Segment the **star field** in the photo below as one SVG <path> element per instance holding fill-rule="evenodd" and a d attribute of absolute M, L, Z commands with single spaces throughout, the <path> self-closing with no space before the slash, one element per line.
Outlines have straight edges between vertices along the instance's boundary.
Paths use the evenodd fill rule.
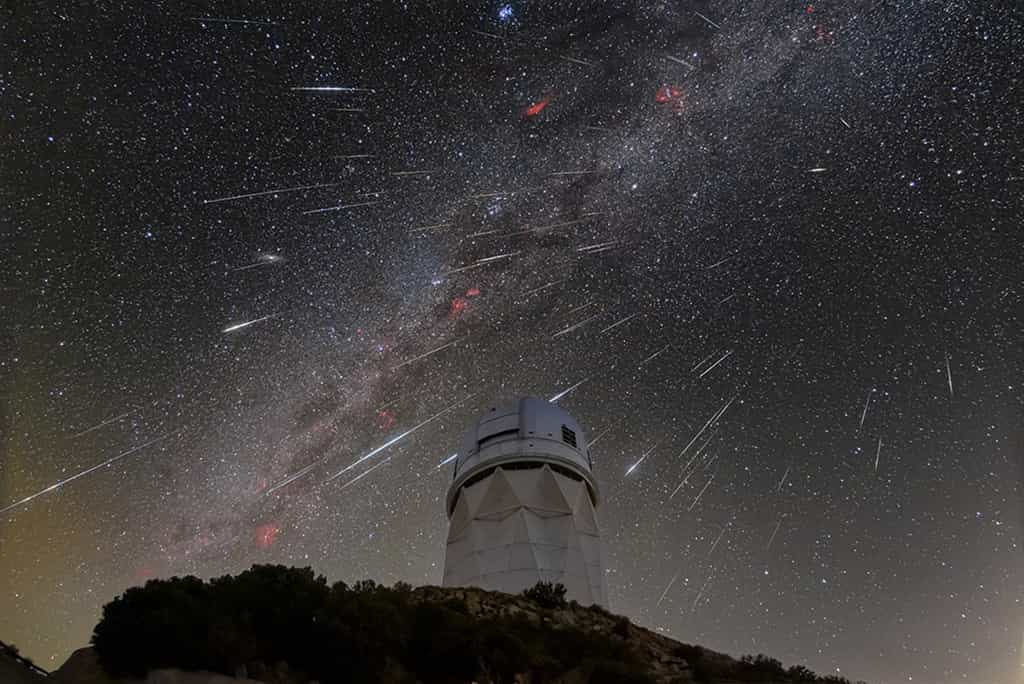
<path fill-rule="evenodd" d="M 1020 225 L 1024 212 L 1023 16 L 1012 3 L 727 2 L 314 3 L 307 7 L 147 3 L 65 7 L 30 2 L 8 17 L 7 59 L 0 80 L 4 102 L 0 373 L 0 637 L 51 670 L 87 641 L 104 602 L 151 577 L 225 574 L 262 562 L 309 565 L 332 580 L 440 583 L 446 527 L 443 500 L 460 434 L 487 405 L 527 393 L 560 402 L 587 428 L 599 486 L 611 608 L 650 628 L 735 655 L 756 653 L 869 682 L 1002 684 L 1024 678 L 1024 345 Z"/>

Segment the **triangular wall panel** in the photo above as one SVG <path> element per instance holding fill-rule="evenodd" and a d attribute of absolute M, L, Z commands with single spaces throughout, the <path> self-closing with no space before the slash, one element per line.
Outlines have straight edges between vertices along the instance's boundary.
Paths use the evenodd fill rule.
<path fill-rule="evenodd" d="M 519 508 L 521 504 L 505 473 L 501 468 L 497 468 L 494 473 L 482 482 L 489 484 L 484 497 L 477 507 L 476 512 L 476 517 L 489 517 L 502 516 Z"/>
<path fill-rule="evenodd" d="M 545 467 L 541 468 L 504 470 L 498 467 L 488 476 L 461 491 L 452 514 L 444 572 L 444 584 L 450 586 L 478 586 L 488 589 L 518 593 L 541 580 L 565 583 L 568 597 L 585 605 L 593 603 L 605 604 L 604 576 L 596 514 L 585 484 Z"/>
<path fill-rule="evenodd" d="M 450 520 L 449 537 L 449 542 L 463 537 L 470 522 L 473 516 L 465 497 L 460 496 L 456 504 Z"/>
<path fill-rule="evenodd" d="M 574 507 L 574 513 L 576 529 L 585 533 L 595 535 L 599 534 L 596 518 L 591 500 L 588 492 L 585 488 L 581 488 L 577 496 Z"/>

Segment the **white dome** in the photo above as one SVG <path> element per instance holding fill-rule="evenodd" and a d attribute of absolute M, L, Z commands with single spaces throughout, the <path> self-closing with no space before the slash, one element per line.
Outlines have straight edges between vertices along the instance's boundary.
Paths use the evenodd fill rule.
<path fill-rule="evenodd" d="M 454 507 L 458 491 L 470 479 L 499 465 L 511 466 L 515 463 L 549 464 L 555 468 L 562 467 L 586 482 L 595 506 L 598 501 L 598 489 L 591 472 L 591 462 L 583 429 L 573 417 L 558 405 L 533 397 L 525 397 L 506 405 L 491 407 L 464 433 L 456 461 L 453 481 L 447 495 L 447 510 L 450 515 Z"/>

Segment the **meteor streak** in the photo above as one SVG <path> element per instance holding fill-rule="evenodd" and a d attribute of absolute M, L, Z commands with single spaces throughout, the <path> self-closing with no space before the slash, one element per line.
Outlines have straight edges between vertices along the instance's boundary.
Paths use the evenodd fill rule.
<path fill-rule="evenodd" d="M 591 316 L 554 334 L 552 338 L 553 340 L 561 336 L 569 333 L 581 327 L 603 315 L 603 311 Z"/>
<path fill-rule="evenodd" d="M 553 281 L 539 287 L 530 290 L 524 293 L 524 296 L 528 296 L 542 291 L 560 283 L 564 282 L 565 278 L 560 280 Z"/>
<path fill-rule="evenodd" d="M 339 491 L 345 489 L 354 484 L 371 473 L 378 468 L 388 463 L 392 459 L 389 457 L 374 465 L 359 475 L 348 481 L 339 488 Z"/>
<path fill-rule="evenodd" d="M 571 309 L 566 313 L 571 314 L 594 305 L 597 302 L 588 302 Z"/>
<path fill-rule="evenodd" d="M 677 571 L 677 572 L 672 578 L 656 603 L 656 607 L 660 606 L 667 594 L 678 578 L 681 571 Z"/>
<path fill-rule="evenodd" d="M 404 432 L 391 439 L 362 456 L 321 483 L 323 485 L 329 483 L 360 464 L 419 430 L 423 427 L 436 420 L 467 401 L 477 393 L 474 393 L 456 403 L 451 405 Z"/>
<path fill-rule="evenodd" d="M 788 465 L 785 471 L 776 488 L 776 493 L 780 492 L 787 478 L 790 471 L 790 467 Z"/>
<path fill-rule="evenodd" d="M 709 585 L 712 580 L 713 576 L 708 578 L 695 599 L 691 609 L 694 612 Z"/>
<path fill-rule="evenodd" d="M 209 204 L 222 202 L 277 194 L 281 194 L 319 188 L 334 187 L 341 183 L 329 183 L 327 184 L 316 184 L 269 190 L 210 199 L 203 200 L 202 204 Z"/>
<path fill-rule="evenodd" d="M 229 326 L 222 330 L 222 333 L 230 333 L 269 319 L 276 317 L 278 314 L 272 314 L 241 323 Z"/>
<path fill-rule="evenodd" d="M 666 344 L 666 345 L 645 359 L 641 362 L 640 367 L 644 366 L 655 358 L 660 355 L 670 347 L 670 344 Z"/>
<path fill-rule="evenodd" d="M 458 342 L 466 338 L 459 338 L 443 345 L 405 361 L 396 366 L 393 370 L 396 370 L 428 356 L 432 355 L 458 343 Z"/>
<path fill-rule="evenodd" d="M 507 253 L 486 257 L 478 259 L 476 263 L 481 264 L 489 262 L 503 259 L 508 258 L 515 255 L 520 252 L 513 252 L 511 253 Z"/>
<path fill-rule="evenodd" d="M 99 429 L 107 425 L 118 422 L 124 418 L 137 412 L 140 409 L 134 409 L 103 421 L 78 433 L 71 435 L 70 439 L 74 439 Z"/>
<path fill-rule="evenodd" d="M 640 314 L 638 312 L 625 317 L 601 330 L 600 333 L 604 333 L 613 329 L 627 322 Z"/>
<path fill-rule="evenodd" d="M 321 463 L 325 459 L 321 458 L 310 464 L 304 467 L 292 475 L 287 477 L 280 482 L 267 489 L 266 494 L 268 495 L 277 490 L 287 485 L 311 471 L 315 466 Z"/>
<path fill-rule="evenodd" d="M 576 249 L 577 252 L 586 253 L 594 253 L 608 249 L 617 244 L 617 240 L 610 241 L 586 246 Z"/>
<path fill-rule="evenodd" d="M 190 21 L 208 22 L 215 23 L 232 23 L 241 24 L 264 25 L 278 25 L 279 22 L 253 20 L 249 20 L 230 18 L 200 17 L 189 17 Z"/>
<path fill-rule="evenodd" d="M 872 388 L 869 392 L 866 399 L 859 425 L 859 429 L 862 429 L 865 421 L 866 415 L 874 389 Z"/>
<path fill-rule="evenodd" d="M 720 532 L 720 533 L 716 539 L 708 553 L 708 556 L 711 556 L 727 530 L 725 525 Z"/>
<path fill-rule="evenodd" d="M 698 503 L 710 485 L 713 481 L 715 475 L 712 475 L 691 504 L 687 510 L 691 512 Z"/>
<path fill-rule="evenodd" d="M 771 549 L 770 548 L 779 530 L 782 521 L 780 519 L 777 523 L 770 537 L 765 550 Z"/>
<path fill-rule="evenodd" d="M 552 396 L 548 401 L 552 403 L 555 403 L 567 395 L 586 382 L 590 378 L 587 377 L 568 388 Z"/>
<path fill-rule="evenodd" d="M 681 458 L 703 433 L 722 416 L 735 400 L 735 396 L 720 409 L 711 417 L 684 448 L 677 458 Z"/>
<path fill-rule="evenodd" d="M 447 457 L 440 462 L 435 466 L 435 469 L 438 469 L 451 462 L 455 460 L 458 456 L 458 452 L 456 452 Z"/>
<path fill-rule="evenodd" d="M 592 63 L 584 60 L 563 55 L 561 59 L 574 63 L 582 65 L 589 67 L 593 67 L 595 65 Z"/>
<path fill-rule="evenodd" d="M 663 440 L 660 440 L 657 442 L 645 452 L 642 455 L 638 460 L 627 469 L 625 476 L 630 475 L 635 469 L 641 465 L 644 460 L 652 453 Z"/>
<path fill-rule="evenodd" d="M 1 514 L 28 503 L 41 496 L 59 489 L 69 483 L 135 453 L 148 446 L 165 439 L 168 435 L 163 435 L 137 446 L 88 468 L 76 474 L 55 483 L 39 491 L 0 509 Z"/>
<path fill-rule="evenodd" d="M 429 169 L 427 170 L 421 170 L 399 171 L 391 172 L 390 175 L 398 177 L 409 176 L 425 175 L 433 173 L 437 173 L 440 169 Z"/>
<path fill-rule="evenodd" d="M 702 378 L 709 373 L 733 353 L 733 350 L 730 350 L 702 373 L 700 374 L 699 378 Z"/>
<path fill-rule="evenodd" d="M 292 87 L 291 91 L 324 92 L 375 92 L 375 90 L 367 88 L 357 87 L 329 86 L 308 86 L 306 87 Z"/>
<path fill-rule="evenodd" d="M 669 500 L 672 500 L 674 497 L 688 481 L 694 472 L 696 472 L 696 468 L 694 471 L 688 472 L 682 481 L 681 481 L 669 496 Z"/>
<path fill-rule="evenodd" d="M 948 384 L 950 396 L 952 399 L 954 395 L 951 373 L 949 356 L 948 351 L 945 356 L 947 375 Z"/>
<path fill-rule="evenodd" d="M 253 263 L 230 269 L 233 272 L 242 271 L 283 262 L 284 258 L 278 255 L 270 254 L 265 254 L 260 256 L 259 260 Z"/>
<path fill-rule="evenodd" d="M 368 202 L 365 202 L 334 206 L 301 212 L 306 215 L 329 212 L 359 207 L 375 205 L 381 203 L 381 201 L 372 201 Z"/>
<path fill-rule="evenodd" d="M 691 372 L 694 372 L 712 358 L 715 352 L 712 352 L 708 355 L 691 369 Z"/>
<path fill-rule="evenodd" d="M 517 251 L 514 252 L 496 255 L 479 259 L 471 264 L 450 270 L 444 273 L 443 275 L 449 275 L 481 267 L 494 262 L 512 257 L 519 254 L 521 252 Z"/>
<path fill-rule="evenodd" d="M 615 427 L 621 423 L 624 418 L 619 419 L 607 427 L 603 430 L 595 437 L 589 442 L 588 446 L 592 446 L 595 444 L 607 434 Z"/>
<path fill-rule="evenodd" d="M 475 29 L 471 31 L 476 34 L 495 39 L 508 42 L 510 39 L 502 36 L 487 32 Z"/>
<path fill-rule="evenodd" d="M 698 12 L 695 12 L 696 15 L 710 25 L 720 30 L 723 28 L 720 25 L 709 19 L 709 18 Z"/>
<path fill-rule="evenodd" d="M 728 256 L 720 260 L 707 267 L 705 270 L 710 270 L 728 261 L 734 257 Z"/>

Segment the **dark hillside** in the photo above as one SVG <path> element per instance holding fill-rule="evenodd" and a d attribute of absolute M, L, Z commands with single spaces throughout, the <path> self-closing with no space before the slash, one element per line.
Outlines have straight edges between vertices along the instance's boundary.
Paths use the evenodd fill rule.
<path fill-rule="evenodd" d="M 542 584 L 517 596 L 471 588 L 413 587 L 401 584 L 386 588 L 371 581 L 329 584 L 310 570 L 275 566 L 254 566 L 250 571 L 205 582 L 193 577 L 149 581 L 144 587 L 130 589 L 106 606 L 92 640 L 101 667 L 115 677 L 143 677 L 153 669 L 204 671 L 259 680 L 356 684 L 549 682 L 568 684 L 627 684 L 761 682 L 781 684 L 848 681 L 837 677 L 820 678 L 802 667 L 787 668 L 765 655 L 738 660 L 695 646 L 685 645 L 637 626 L 597 606 L 585 607 L 565 600 L 562 587 Z"/>

